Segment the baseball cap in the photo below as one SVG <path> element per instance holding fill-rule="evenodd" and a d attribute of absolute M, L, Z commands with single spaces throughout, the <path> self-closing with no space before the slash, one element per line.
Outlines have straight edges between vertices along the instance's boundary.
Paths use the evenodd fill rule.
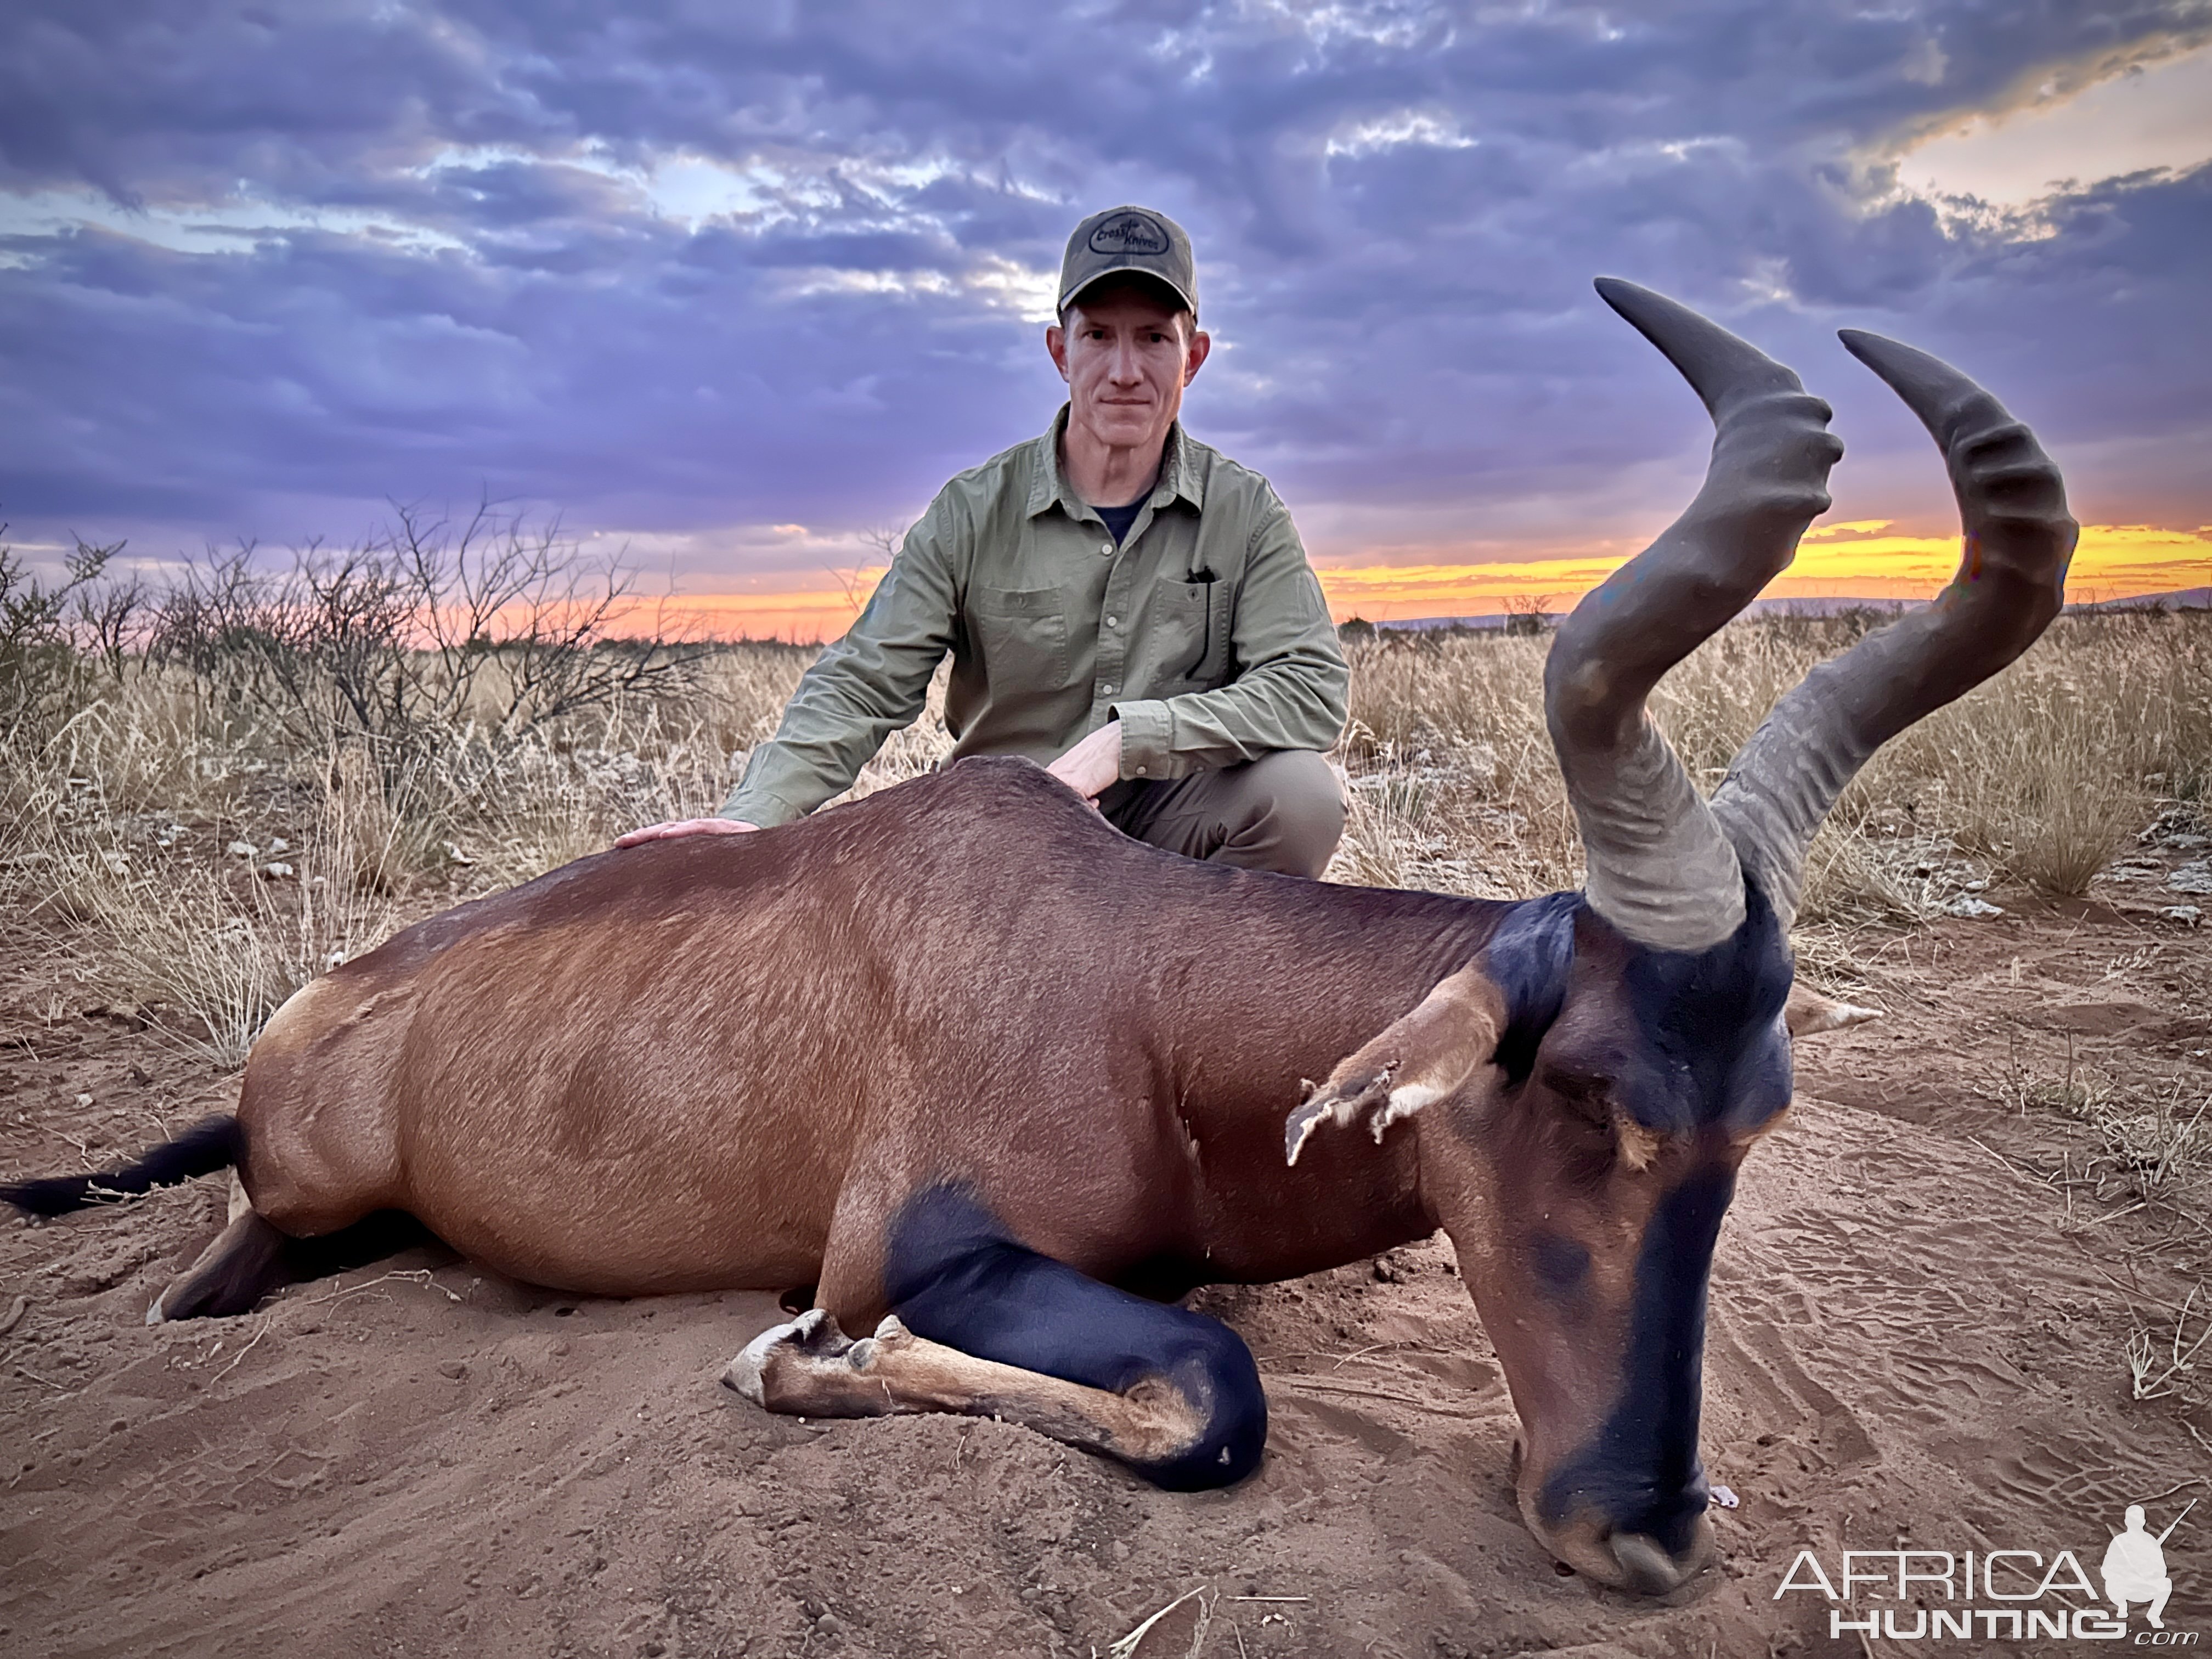
<path fill-rule="evenodd" d="M 1103 276 L 1125 272 L 1138 273 L 1164 283 L 1182 299 L 1195 318 L 1198 308 L 1194 266 L 1189 239 L 1179 223 L 1152 210 L 1126 204 L 1091 216 L 1079 224 L 1069 239 L 1064 257 L 1057 309 L 1063 311 L 1079 292 Z"/>

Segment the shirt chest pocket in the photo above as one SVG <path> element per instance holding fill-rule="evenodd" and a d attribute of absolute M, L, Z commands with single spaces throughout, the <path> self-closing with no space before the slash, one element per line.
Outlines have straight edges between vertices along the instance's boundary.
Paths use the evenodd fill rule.
<path fill-rule="evenodd" d="M 1058 589 L 1004 589 L 977 586 L 970 592 L 971 629 L 988 681 L 997 689 L 1019 686 L 1054 690 L 1065 684 L 1068 676 L 1068 628 L 1062 596 Z"/>
<path fill-rule="evenodd" d="M 1222 580 L 1188 582 L 1178 577 L 1158 582 L 1152 598 L 1146 653 L 1159 682 L 1212 689 L 1228 680 L 1229 586 Z"/>

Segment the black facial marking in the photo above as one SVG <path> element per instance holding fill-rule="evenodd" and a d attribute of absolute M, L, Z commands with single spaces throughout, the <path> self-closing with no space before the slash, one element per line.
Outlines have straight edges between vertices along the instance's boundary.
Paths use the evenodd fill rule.
<path fill-rule="evenodd" d="M 1590 1262 L 1590 1251 L 1581 1243 L 1545 1231 L 1535 1236 L 1530 1245 L 1531 1263 L 1540 1288 L 1556 1299 L 1565 1299 L 1581 1289 Z"/>
<path fill-rule="evenodd" d="M 1751 1128 L 1787 1105 L 1792 1087 L 1790 1047 L 1780 1018 L 1794 973 L 1788 946 L 1771 907 L 1755 884 L 1746 883 L 1747 919 L 1732 937 L 1703 952 L 1637 949 L 1629 957 L 1621 980 L 1630 1028 L 1615 1048 L 1612 1081 L 1616 1099 L 1644 1127 L 1674 1134 L 1718 1122 Z"/>
<path fill-rule="evenodd" d="M 1699 1171 L 1662 1198 L 1646 1229 L 1635 1268 L 1634 1298 L 1618 1398 L 1610 1416 L 1588 1446 L 1554 1471 L 1540 1495 L 1538 1507 L 1548 1523 L 1560 1524 L 1578 1510 L 1595 1508 L 1617 1531 L 1643 1534 L 1672 1553 L 1686 1549 L 1697 1518 L 1706 1509 L 1708 1491 L 1697 1452 L 1702 1395 L 1702 1363 L 1711 1259 L 1720 1224 L 1733 1194 L 1734 1171 L 1717 1164 Z"/>
<path fill-rule="evenodd" d="M 1494 933 L 1481 958 L 1483 969 L 1503 996 L 1508 1019 L 1495 1056 L 1511 1085 L 1525 1081 L 1544 1033 L 1557 1018 L 1565 994 L 1573 951 L 1573 918 L 1583 900 L 1577 893 L 1555 893 L 1516 905 Z"/>
<path fill-rule="evenodd" d="M 1198 1443 L 1173 1461 L 1135 1467 L 1149 1480 L 1169 1489 L 1191 1490 L 1230 1485 L 1255 1468 L 1266 1443 L 1267 1407 L 1255 1365 L 1244 1342 L 1225 1326 L 1200 1314 L 1156 1304 L 1103 1284 L 1019 1244 L 970 1193 L 949 1185 L 918 1192 L 902 1206 L 888 1229 L 885 1290 L 897 1316 L 915 1334 L 972 1355 L 1117 1393 L 1147 1376 L 1164 1377 L 1207 1415 Z"/>

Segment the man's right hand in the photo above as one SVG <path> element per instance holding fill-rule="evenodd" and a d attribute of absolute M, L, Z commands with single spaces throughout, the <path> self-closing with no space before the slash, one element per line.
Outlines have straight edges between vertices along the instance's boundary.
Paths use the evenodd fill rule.
<path fill-rule="evenodd" d="M 717 817 L 706 817 L 661 823 L 631 830 L 617 838 L 616 848 L 627 848 L 653 841 L 702 835 L 726 835 L 758 832 L 760 826 L 746 821 Z"/>

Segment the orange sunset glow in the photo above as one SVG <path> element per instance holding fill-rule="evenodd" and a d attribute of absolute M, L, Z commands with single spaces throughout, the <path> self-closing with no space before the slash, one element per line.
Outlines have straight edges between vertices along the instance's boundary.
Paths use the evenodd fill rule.
<path fill-rule="evenodd" d="M 1539 604 L 1547 611 L 1564 611 L 1638 550 L 1627 546 L 1540 561 L 1317 565 L 1332 612 L 1340 622 L 1356 617 L 1376 622 L 1492 613 Z M 1766 590 L 1769 597 L 1925 599 L 1951 578 L 1959 559 L 1957 538 L 1894 533 L 1893 521 L 1873 520 L 1817 526 L 1806 535 L 1792 567 Z M 2128 525 L 2085 525 L 2067 583 L 2069 600 L 2094 602 L 2212 584 L 2212 525 L 2188 531 Z M 698 630 L 715 637 L 775 638 L 801 641 L 833 639 L 843 631 L 884 572 L 877 568 L 814 577 L 793 572 L 789 589 L 739 593 L 695 593 L 677 602 Z"/>

